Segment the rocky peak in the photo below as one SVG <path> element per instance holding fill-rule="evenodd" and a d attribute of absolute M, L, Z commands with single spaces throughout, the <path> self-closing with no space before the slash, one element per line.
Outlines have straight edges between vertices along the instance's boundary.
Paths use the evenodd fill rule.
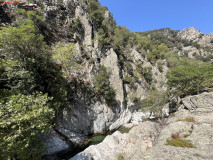
<path fill-rule="evenodd" d="M 177 36 L 182 39 L 190 40 L 194 40 L 198 39 L 201 34 L 202 33 L 193 27 L 189 27 L 191 28 L 186 28 L 179 32 Z"/>

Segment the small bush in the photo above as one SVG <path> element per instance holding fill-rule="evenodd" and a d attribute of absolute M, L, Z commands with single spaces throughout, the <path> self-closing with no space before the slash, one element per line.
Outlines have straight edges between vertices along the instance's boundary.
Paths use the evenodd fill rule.
<path fill-rule="evenodd" d="M 125 64 L 126 70 L 127 68 L 127 73 L 130 73 L 128 74 L 133 75 L 133 68 L 130 62 L 126 62 Z"/>
<path fill-rule="evenodd" d="M 122 153 L 118 155 L 117 160 L 124 160 L 125 156 L 125 155 L 126 154 Z"/>
<path fill-rule="evenodd" d="M 79 17 L 75 19 L 74 19 L 70 25 L 73 31 L 77 32 L 81 34 L 84 34 L 84 28 L 82 23 Z"/>
<path fill-rule="evenodd" d="M 128 128 L 121 126 L 123 127 L 121 127 L 117 130 L 120 131 L 123 135 L 125 133 L 129 133 L 129 131 L 133 128 Z"/>
<path fill-rule="evenodd" d="M 138 63 L 136 64 L 138 73 L 143 75 L 148 84 L 151 84 L 152 82 L 152 67 L 143 67 L 141 63 Z"/>
<path fill-rule="evenodd" d="M 87 61 L 91 64 L 95 62 L 95 59 L 92 57 Z"/>
<path fill-rule="evenodd" d="M 131 94 L 127 97 L 130 99 L 135 103 L 140 101 L 140 100 L 137 95 L 138 94 Z"/>
<path fill-rule="evenodd" d="M 189 134 L 184 134 L 183 137 L 185 138 L 191 135 Z"/>
<path fill-rule="evenodd" d="M 184 139 L 180 138 L 171 138 L 166 140 L 167 143 L 164 145 L 169 145 L 177 147 L 188 148 L 196 148 L 192 143 Z"/>
<path fill-rule="evenodd" d="M 195 122 L 195 119 L 194 118 L 189 116 L 190 117 L 186 117 L 183 119 L 179 119 L 175 120 L 178 121 L 176 122 L 181 121 L 194 122 Z"/>
<path fill-rule="evenodd" d="M 163 72 L 163 64 L 160 62 L 158 62 L 157 66 L 159 71 L 162 72 Z"/>
<path fill-rule="evenodd" d="M 130 76 L 125 76 L 124 79 L 124 83 L 126 84 L 130 84 L 132 80 L 132 77 Z"/>

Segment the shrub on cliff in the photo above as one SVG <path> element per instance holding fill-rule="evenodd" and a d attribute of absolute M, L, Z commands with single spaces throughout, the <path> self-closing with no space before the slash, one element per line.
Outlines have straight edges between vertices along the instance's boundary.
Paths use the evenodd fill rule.
<path fill-rule="evenodd" d="M 94 87 L 95 85 L 95 91 L 98 96 L 103 96 L 108 103 L 113 102 L 115 97 L 115 91 L 110 85 L 109 76 L 110 76 L 106 69 L 106 67 L 102 66 L 101 66 L 98 74 L 95 78 Z"/>
<path fill-rule="evenodd" d="M 104 19 L 104 13 L 106 10 L 103 6 L 102 8 L 98 0 L 89 0 L 89 2 L 86 9 L 87 9 L 88 14 L 89 13 L 88 17 L 91 18 L 91 19 L 94 23 L 97 28 L 101 27 L 102 25 L 102 23 Z"/>
<path fill-rule="evenodd" d="M 151 111 L 155 113 L 156 114 L 157 114 L 161 113 L 162 109 L 163 106 L 169 101 L 168 97 L 167 92 L 163 91 L 160 91 L 154 90 L 150 92 L 148 97 L 142 100 L 141 102 L 142 110 L 145 111 Z"/>
<path fill-rule="evenodd" d="M 71 76 L 71 72 L 74 70 L 82 68 L 82 66 L 79 58 L 77 58 L 77 52 L 75 44 L 71 43 L 68 43 L 64 44 L 60 42 L 57 42 L 52 48 L 53 54 L 53 58 L 57 61 L 58 65 L 61 65 L 64 76 L 69 77 Z"/>

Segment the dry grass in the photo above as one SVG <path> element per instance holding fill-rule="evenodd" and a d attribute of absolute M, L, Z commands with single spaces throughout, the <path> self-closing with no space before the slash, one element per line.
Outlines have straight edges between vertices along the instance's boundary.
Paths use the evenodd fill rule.
<path fill-rule="evenodd" d="M 188 148 L 196 148 L 192 143 L 184 139 L 180 138 L 171 138 L 166 140 L 167 143 L 164 145 L 169 145 L 177 147 Z"/>
<path fill-rule="evenodd" d="M 189 116 L 190 117 L 186 117 L 183 119 L 178 119 L 176 120 L 177 122 L 180 121 L 193 122 L 195 122 L 195 119 L 194 118 Z"/>

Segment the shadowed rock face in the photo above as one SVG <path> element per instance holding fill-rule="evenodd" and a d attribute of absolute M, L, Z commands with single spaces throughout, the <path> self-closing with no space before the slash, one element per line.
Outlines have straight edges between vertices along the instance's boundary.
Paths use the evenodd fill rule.
<path fill-rule="evenodd" d="M 2 5 L 0 5 L 0 26 L 5 26 L 5 24 L 11 23 L 11 19 L 5 11 L 6 6 L 2 7 Z"/>
<path fill-rule="evenodd" d="M 105 160 L 109 159 L 116 160 L 119 156 L 126 160 L 139 160 L 143 159 L 154 160 L 164 160 L 166 159 L 171 160 L 175 159 L 180 160 L 184 159 L 201 160 L 205 159 L 208 160 L 213 159 L 213 152 L 212 154 L 213 146 L 213 93 L 202 93 L 202 94 L 193 96 L 189 96 L 183 99 L 182 100 L 182 104 L 179 109 L 175 114 L 175 115 L 169 118 L 165 121 L 163 126 L 158 123 L 154 122 L 144 122 L 138 126 L 131 129 L 129 133 L 122 134 L 117 131 L 113 135 L 107 136 L 103 142 L 95 146 L 91 146 L 84 151 L 69 160 L 88 159 L 101 160 Z M 170 146 L 165 144 L 167 138 L 171 138 L 171 135 L 178 132 L 180 137 L 192 143 L 196 148 L 186 148 Z M 183 120 L 187 117 L 193 117 L 193 121 Z"/>

